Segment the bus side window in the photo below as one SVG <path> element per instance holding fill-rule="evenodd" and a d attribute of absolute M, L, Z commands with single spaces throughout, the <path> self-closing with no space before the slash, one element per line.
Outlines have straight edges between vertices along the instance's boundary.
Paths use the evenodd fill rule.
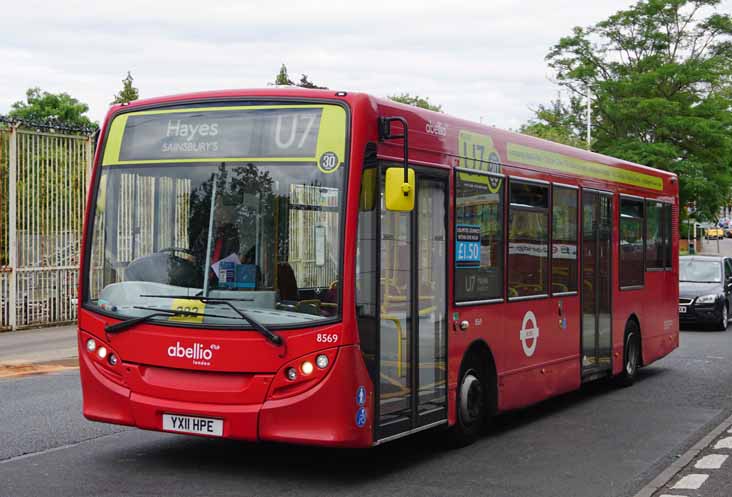
<path fill-rule="evenodd" d="M 547 295 L 549 263 L 548 229 L 549 191 L 548 186 L 522 182 L 511 178 L 510 189 L 508 252 L 509 284 L 508 282 L 509 298 Z"/>
<path fill-rule="evenodd" d="M 664 265 L 664 255 L 665 251 L 664 244 L 664 224 L 665 206 L 661 203 L 656 201 L 648 200 L 646 202 L 646 269 L 663 269 Z"/>
<path fill-rule="evenodd" d="M 578 210 L 577 189 L 559 186 L 553 186 L 552 205 L 552 293 L 577 292 L 578 270 Z"/>
<path fill-rule="evenodd" d="M 673 204 L 664 204 L 663 210 L 664 214 L 663 223 L 664 228 L 663 231 L 663 240 L 665 256 L 665 269 L 672 269 L 672 226 Z"/>
<path fill-rule="evenodd" d="M 481 301 L 503 298 L 503 196 L 505 180 L 501 176 L 458 172 L 456 176 L 455 267 L 455 302 Z"/>
<path fill-rule="evenodd" d="M 644 202 L 640 199 L 620 197 L 620 215 L 619 266 L 620 287 L 635 287 L 644 285 L 644 228 Z"/>

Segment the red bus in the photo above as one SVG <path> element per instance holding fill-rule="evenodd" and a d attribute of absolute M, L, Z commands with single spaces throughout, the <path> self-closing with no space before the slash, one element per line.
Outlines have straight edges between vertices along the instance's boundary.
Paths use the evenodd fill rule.
<path fill-rule="evenodd" d="M 78 327 L 84 416 L 92 420 L 158 430 L 228 438 L 365 448 L 432 427 L 445 427 L 458 445 L 472 441 L 485 421 L 497 414 L 580 388 L 584 382 L 612 376 L 629 385 L 640 368 L 661 358 L 678 346 L 678 181 L 674 174 L 358 93 L 274 88 L 257 90 L 210 92 L 143 100 L 110 108 L 101 131 L 86 214 Z"/>

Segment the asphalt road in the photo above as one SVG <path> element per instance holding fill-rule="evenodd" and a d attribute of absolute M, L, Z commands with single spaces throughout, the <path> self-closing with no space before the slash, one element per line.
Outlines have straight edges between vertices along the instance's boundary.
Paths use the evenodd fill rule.
<path fill-rule="evenodd" d="M 363 497 L 388 495 L 423 496 L 472 495 L 507 496 L 630 496 L 732 411 L 732 326 L 726 333 L 682 331 L 682 347 L 665 359 L 641 371 L 641 379 L 632 388 L 616 389 L 604 382 L 498 419 L 495 428 L 470 447 L 452 451 L 440 447 L 433 432 L 368 450 L 342 450 L 274 445 L 257 445 L 141 431 L 86 422 L 80 414 L 80 390 L 77 372 L 0 380 L 0 496 L 235 496 L 342 495 Z"/>

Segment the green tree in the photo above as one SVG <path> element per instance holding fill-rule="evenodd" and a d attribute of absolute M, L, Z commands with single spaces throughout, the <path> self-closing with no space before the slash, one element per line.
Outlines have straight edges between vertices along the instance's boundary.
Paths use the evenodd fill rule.
<path fill-rule="evenodd" d="M 563 102 L 559 98 L 547 106 L 541 105 L 534 111 L 535 116 L 519 128 L 519 132 L 525 134 L 580 148 L 586 147 L 586 141 L 582 137 L 582 133 L 586 126 L 586 120 L 582 120 L 585 114 L 582 112 L 580 100 L 576 98 L 571 99 L 568 105 Z"/>
<path fill-rule="evenodd" d="M 121 91 L 117 94 L 115 94 L 112 104 L 117 104 L 128 103 L 135 100 L 139 99 L 139 90 L 133 86 L 133 79 L 129 70 L 126 77 L 122 80 L 123 86 Z"/>
<path fill-rule="evenodd" d="M 283 63 L 278 74 L 277 75 L 273 84 L 279 86 L 294 86 L 295 84 L 289 77 L 288 71 L 285 64 Z"/>
<path fill-rule="evenodd" d="M 396 102 L 414 106 L 421 108 L 430 110 L 438 112 L 442 112 L 442 106 L 430 103 L 428 98 L 423 98 L 417 95 L 413 96 L 408 93 L 401 93 L 403 94 L 387 96 L 388 98 Z"/>
<path fill-rule="evenodd" d="M 13 104 L 9 113 L 10 117 L 31 121 L 85 128 L 98 128 L 97 123 L 93 122 L 85 115 L 89 109 L 88 105 L 72 97 L 66 93 L 55 94 L 43 91 L 38 87 L 26 90 L 26 101 L 18 101 Z"/>
<path fill-rule="evenodd" d="M 318 89 L 327 89 L 327 87 L 321 86 L 319 86 L 309 80 L 307 75 L 303 74 L 301 76 L 300 82 L 296 85 L 303 88 Z"/>
<path fill-rule="evenodd" d="M 697 200 L 698 216 L 712 219 L 728 195 L 732 181 L 730 170 L 732 163 L 732 91 L 732 18 L 719 12 L 720 0 L 643 0 L 611 16 L 605 20 L 587 28 L 576 27 L 570 36 L 564 37 L 550 50 L 546 60 L 556 72 L 558 83 L 569 91 L 571 98 L 582 100 L 589 88 L 592 95 L 592 120 L 593 150 L 654 167 L 672 171 L 679 175 L 682 206 L 689 200 Z M 552 124 L 537 114 L 536 120 L 547 125 Z M 575 138 L 581 138 L 575 126 L 572 131 Z"/>
<path fill-rule="evenodd" d="M 327 89 L 327 87 L 318 85 L 309 80 L 307 74 L 301 74 L 300 82 L 296 83 L 290 79 L 286 65 L 282 64 L 279 72 L 276 76 L 273 84 L 277 86 L 293 86 L 312 89 Z"/>

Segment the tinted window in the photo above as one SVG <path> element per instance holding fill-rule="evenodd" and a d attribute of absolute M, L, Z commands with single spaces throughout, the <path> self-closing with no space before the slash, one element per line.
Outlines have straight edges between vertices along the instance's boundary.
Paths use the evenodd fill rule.
<path fill-rule="evenodd" d="M 663 226 L 664 224 L 663 236 L 663 240 L 665 255 L 665 267 L 668 269 L 672 268 L 672 230 L 673 226 L 672 221 L 672 204 L 664 204 L 663 209 L 664 215 Z"/>
<path fill-rule="evenodd" d="M 376 359 L 377 355 L 378 323 L 378 287 L 379 283 L 378 264 L 379 250 L 378 231 L 379 213 L 378 206 L 379 190 L 378 183 L 379 177 L 377 168 L 373 167 L 364 170 L 362 176 L 359 207 L 356 260 L 356 280 L 355 297 L 361 350 L 373 382 L 378 380 Z M 367 148 L 366 158 L 372 157 L 367 153 L 373 149 L 375 159 L 375 146 Z"/>
<path fill-rule="evenodd" d="M 473 301 L 499 298 L 503 297 L 503 180 L 496 182 L 496 178 L 486 175 L 458 172 L 456 181 L 455 258 L 455 298 L 457 302 Z"/>
<path fill-rule="evenodd" d="M 577 214 L 577 190 L 554 185 L 552 201 L 552 292 L 557 293 L 577 290 L 577 239 L 578 235 Z"/>
<path fill-rule="evenodd" d="M 511 182 L 509 218 L 509 242 L 508 247 L 509 257 L 509 297 L 518 297 L 547 294 L 548 254 L 548 186 Z"/>
<path fill-rule="evenodd" d="M 663 204 L 655 201 L 647 201 L 646 206 L 646 268 L 664 268 L 665 245 L 664 242 L 665 209 Z"/>
<path fill-rule="evenodd" d="M 643 210 L 644 203 L 640 200 L 625 198 L 621 197 L 620 206 L 620 244 L 619 265 L 620 287 L 626 287 L 643 285 L 644 279 L 643 253 L 644 249 Z"/>

